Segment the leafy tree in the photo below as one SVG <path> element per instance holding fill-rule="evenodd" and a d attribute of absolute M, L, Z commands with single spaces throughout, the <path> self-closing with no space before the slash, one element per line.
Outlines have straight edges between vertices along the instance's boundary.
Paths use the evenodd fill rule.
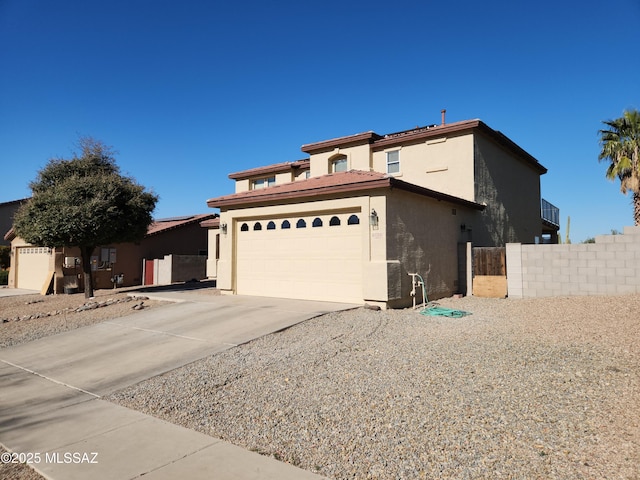
<path fill-rule="evenodd" d="M 17 235 L 32 244 L 49 247 L 80 247 L 84 277 L 85 297 L 93 297 L 93 283 L 90 260 L 96 247 L 113 243 L 138 241 L 143 238 L 152 220 L 152 214 L 158 198 L 155 194 L 148 192 L 132 178 L 121 175 L 111 148 L 90 137 L 81 137 L 79 143 L 80 155 L 74 154 L 72 159 L 53 159 L 39 172 L 37 177 L 29 186 L 33 193 L 32 198 L 21 207 L 14 216 L 14 228 Z"/>
<path fill-rule="evenodd" d="M 600 161 L 606 161 L 611 162 L 606 172 L 606 177 L 611 180 L 620 179 L 621 190 L 622 194 L 632 193 L 634 212 L 634 221 L 636 226 L 640 225 L 640 112 L 634 109 L 623 112 L 623 117 L 602 122 L 609 128 L 599 130 L 601 151 L 598 157 Z"/>

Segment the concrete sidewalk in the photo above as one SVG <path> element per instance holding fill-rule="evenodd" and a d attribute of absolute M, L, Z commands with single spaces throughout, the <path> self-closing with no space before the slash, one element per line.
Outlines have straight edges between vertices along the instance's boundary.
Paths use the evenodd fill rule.
<path fill-rule="evenodd" d="M 133 479 L 144 475 L 144 479 L 292 479 L 319 478 L 314 474 L 240 448 L 215 438 L 100 400 L 104 395 L 204 357 L 290 326 L 323 313 L 353 307 L 349 305 L 265 298 L 192 294 L 202 298 L 198 303 L 189 296 L 188 301 L 137 313 L 128 317 L 71 331 L 0 351 L 0 442 L 10 451 L 29 455 L 28 461 L 42 474 L 51 479 Z"/>

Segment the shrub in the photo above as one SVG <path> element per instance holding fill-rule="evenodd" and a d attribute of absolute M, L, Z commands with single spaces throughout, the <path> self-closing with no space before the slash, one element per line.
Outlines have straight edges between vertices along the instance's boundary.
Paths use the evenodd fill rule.
<path fill-rule="evenodd" d="M 0 270 L 0 285 L 8 285 L 8 277 L 9 271 L 7 270 Z"/>

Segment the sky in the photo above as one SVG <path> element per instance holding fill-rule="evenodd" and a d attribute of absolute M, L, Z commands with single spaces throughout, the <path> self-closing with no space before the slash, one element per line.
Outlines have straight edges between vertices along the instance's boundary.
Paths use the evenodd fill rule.
<path fill-rule="evenodd" d="M 539 0 L 533 3 L 508 0 L 409 1 L 311 0 L 236 1 L 200 0 L 0 0 L 0 203 L 30 197 L 29 184 L 51 158 L 72 158 L 81 136 L 90 136 L 113 147 L 120 170 L 159 196 L 155 218 L 217 212 L 207 207 L 205 200 L 234 192 L 234 184 L 227 174 L 259 166 L 308 158 L 299 148 L 304 144 L 367 131 L 385 134 L 440 122 L 440 110 L 447 109 L 447 123 L 478 118 L 516 142 L 549 170 L 541 179 L 542 196 L 560 209 L 561 236 L 564 240 L 570 216 L 570 239 L 574 243 L 633 224 L 631 197 L 620 194 L 619 183 L 605 179 L 606 164 L 598 162 L 601 121 L 620 117 L 625 109 L 640 109 L 640 0 Z"/>

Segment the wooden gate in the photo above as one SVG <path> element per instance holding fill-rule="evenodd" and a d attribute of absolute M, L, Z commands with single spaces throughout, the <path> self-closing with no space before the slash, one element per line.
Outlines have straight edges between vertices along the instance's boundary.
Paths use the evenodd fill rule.
<path fill-rule="evenodd" d="M 472 249 L 473 265 L 473 295 L 481 297 L 503 298 L 507 296 L 506 247 L 475 247 Z"/>

